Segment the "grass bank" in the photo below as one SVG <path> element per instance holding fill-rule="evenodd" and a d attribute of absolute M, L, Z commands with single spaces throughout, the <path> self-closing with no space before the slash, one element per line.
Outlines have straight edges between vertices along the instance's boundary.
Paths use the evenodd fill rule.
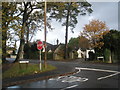
<path fill-rule="evenodd" d="M 43 66 L 42 64 L 42 69 L 40 72 L 39 64 L 30 64 L 30 62 L 26 68 L 26 64 L 21 64 L 21 68 L 19 67 L 19 63 L 13 63 L 15 64 L 11 65 L 11 67 L 2 74 L 2 77 L 3 79 L 8 78 L 18 77 L 26 75 L 30 75 L 34 74 L 41 73 L 49 71 L 56 69 L 57 68 L 51 65 L 47 65 L 47 66 L 46 70 Z"/>

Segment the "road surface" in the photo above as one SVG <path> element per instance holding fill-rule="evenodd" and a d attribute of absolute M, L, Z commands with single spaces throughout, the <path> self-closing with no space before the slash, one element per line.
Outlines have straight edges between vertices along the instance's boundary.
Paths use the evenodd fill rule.
<path fill-rule="evenodd" d="M 24 84 L 22 84 L 14 86 L 7 87 L 8 90 L 10 89 L 8 88 L 59 88 L 60 90 L 64 90 L 72 88 L 119 88 L 119 78 L 120 72 L 118 68 L 120 67 L 118 65 L 106 64 L 100 64 L 90 63 L 86 62 L 88 63 L 83 62 L 80 60 L 74 60 L 76 61 L 66 62 L 52 61 L 48 61 L 48 63 L 58 67 L 61 67 L 61 69 L 78 69 L 78 72 L 73 74 L 73 75 L 64 76 L 52 78 L 45 80 L 38 81 Z M 31 63 L 39 63 L 39 61 L 37 60 L 33 60 L 35 61 L 30 60 Z"/>

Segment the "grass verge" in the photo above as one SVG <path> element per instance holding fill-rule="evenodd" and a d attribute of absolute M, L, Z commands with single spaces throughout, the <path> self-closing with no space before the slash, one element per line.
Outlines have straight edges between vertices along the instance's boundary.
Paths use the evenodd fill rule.
<path fill-rule="evenodd" d="M 47 68 L 45 69 L 42 64 L 42 69 L 40 72 L 39 64 L 30 64 L 30 62 L 26 68 L 26 64 L 21 64 L 21 68 L 19 67 L 19 63 L 14 63 L 11 67 L 2 74 L 2 77 L 3 79 L 8 78 L 18 77 L 26 75 L 30 75 L 34 74 L 41 73 L 49 71 L 56 69 L 57 68 L 51 65 L 47 65 Z"/>

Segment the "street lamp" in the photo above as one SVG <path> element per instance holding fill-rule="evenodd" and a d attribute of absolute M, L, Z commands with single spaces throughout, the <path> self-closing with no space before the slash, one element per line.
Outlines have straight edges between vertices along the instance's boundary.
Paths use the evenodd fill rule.
<path fill-rule="evenodd" d="M 44 41 L 45 53 L 45 58 L 44 62 L 45 68 L 47 67 L 47 63 L 46 62 L 47 58 L 47 54 L 46 41 L 46 14 L 47 4 L 46 0 L 45 1 L 44 14 Z"/>

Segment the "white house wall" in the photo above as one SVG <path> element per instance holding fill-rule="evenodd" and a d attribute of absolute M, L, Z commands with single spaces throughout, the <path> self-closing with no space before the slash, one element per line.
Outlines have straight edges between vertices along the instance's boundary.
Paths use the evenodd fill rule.
<path fill-rule="evenodd" d="M 86 58 L 89 58 L 89 53 L 90 51 L 94 53 L 96 52 L 92 49 L 93 50 L 86 50 Z"/>
<path fill-rule="evenodd" d="M 80 50 L 82 49 L 78 49 L 77 54 L 78 52 L 78 58 L 82 58 L 82 54 L 81 56 L 82 53 L 84 58 L 85 53 L 82 51 Z"/>

